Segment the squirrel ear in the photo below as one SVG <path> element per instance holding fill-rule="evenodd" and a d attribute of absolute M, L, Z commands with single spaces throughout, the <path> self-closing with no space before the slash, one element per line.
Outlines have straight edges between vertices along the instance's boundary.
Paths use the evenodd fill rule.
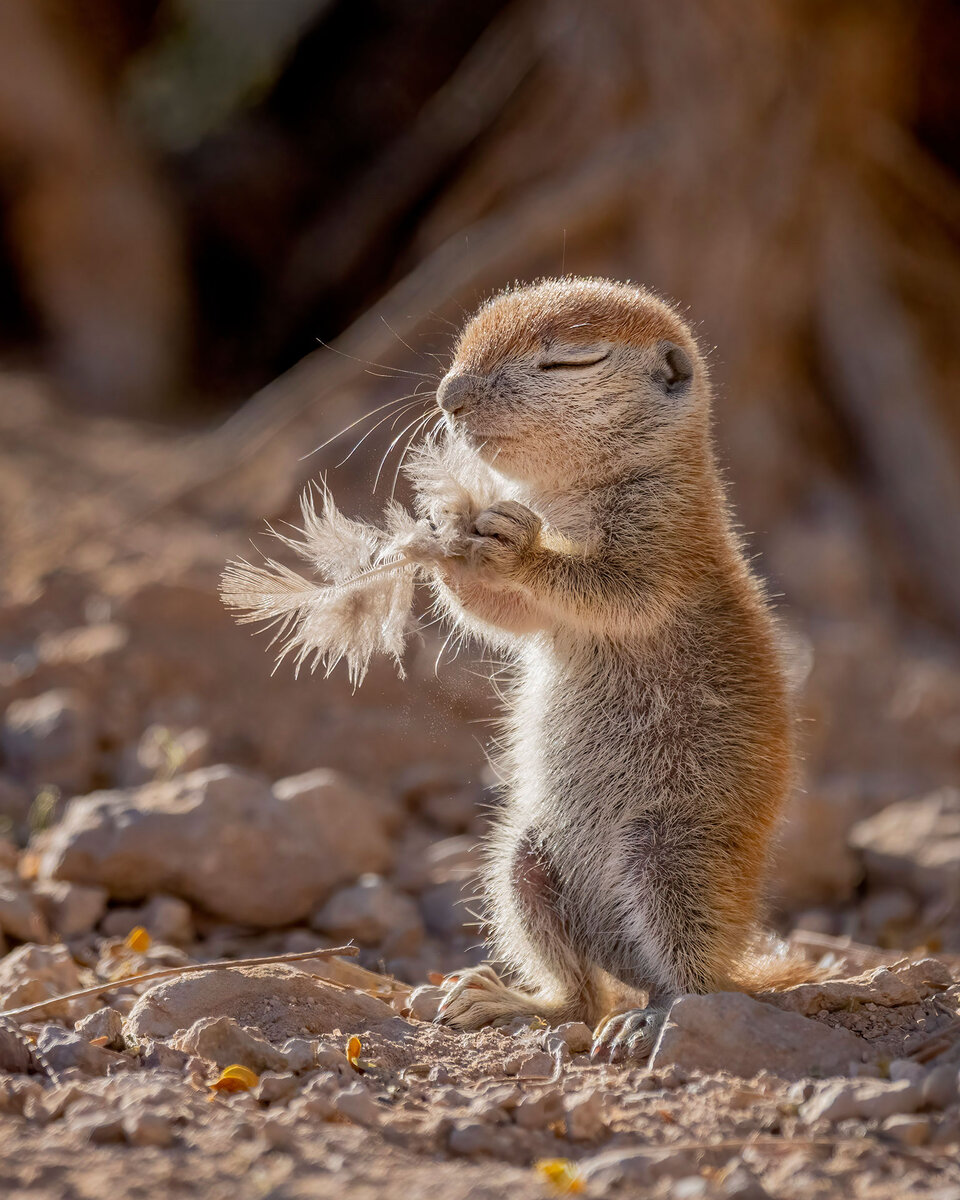
<path fill-rule="evenodd" d="M 678 345 L 669 341 L 662 341 L 659 346 L 659 362 L 653 376 L 667 394 L 680 394 L 686 390 L 693 376 L 693 366 L 687 353 Z"/>

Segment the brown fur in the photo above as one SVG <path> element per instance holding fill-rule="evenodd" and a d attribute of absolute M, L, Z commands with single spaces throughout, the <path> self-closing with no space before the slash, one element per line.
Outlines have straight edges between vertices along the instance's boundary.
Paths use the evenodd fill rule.
<path fill-rule="evenodd" d="M 675 310 L 642 288 L 603 280 L 562 279 L 509 290 L 487 303 L 465 327 L 438 397 L 447 417 L 449 445 L 470 465 L 481 494 L 503 497 L 495 504 L 472 502 L 470 485 L 453 501 L 423 485 L 424 505 L 450 552 L 437 566 L 439 599 L 458 626 L 500 648 L 517 670 L 505 717 L 505 804 L 491 838 L 486 888 L 493 952 L 511 968 L 518 986 L 507 987 L 488 971 L 463 975 L 446 990 L 444 1018 L 465 1028 L 526 1012 L 596 1021 L 620 998 L 657 1000 L 685 991 L 761 990 L 798 981 L 810 968 L 763 952 L 759 918 L 770 843 L 793 773 L 793 724 L 774 626 L 763 588 L 750 571 L 733 526 L 712 448 L 708 373 L 691 332 Z"/>

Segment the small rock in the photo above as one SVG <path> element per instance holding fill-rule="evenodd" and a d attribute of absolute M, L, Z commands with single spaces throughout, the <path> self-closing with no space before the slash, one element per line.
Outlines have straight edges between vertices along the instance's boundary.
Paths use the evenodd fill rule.
<path fill-rule="evenodd" d="M 472 1157 L 477 1155 L 502 1156 L 504 1148 L 505 1138 L 503 1132 L 495 1126 L 480 1122 L 472 1121 L 453 1127 L 448 1134 L 448 1145 L 451 1152 L 467 1157 Z"/>
<path fill-rule="evenodd" d="M 164 780 L 181 775 L 208 765 L 211 742 L 210 732 L 200 727 L 179 729 L 155 723 L 144 730 L 135 749 L 124 754 L 119 771 L 120 781 L 123 786 L 138 786 L 154 780 Z"/>
<path fill-rule="evenodd" d="M 599 1090 L 587 1093 L 581 1093 L 572 1097 L 565 1103 L 565 1123 L 568 1137 L 575 1141 L 595 1139 L 605 1132 L 606 1124 L 603 1117 L 604 1105 L 603 1095 Z"/>
<path fill-rule="evenodd" d="M 68 689 L 49 691 L 28 699 L 15 700 L 8 706 L 0 726 L 0 743 L 11 772 L 16 776 L 34 783 L 54 784 L 68 791 L 86 786 L 92 772 L 96 756 L 96 733 L 89 703 L 82 693 Z"/>
<path fill-rule="evenodd" d="M 728 1200 L 769 1200 L 769 1194 L 744 1164 L 738 1164 L 731 1169 L 723 1172 L 719 1181 L 721 1195 Z"/>
<path fill-rule="evenodd" d="M 885 1136 L 903 1145 L 914 1146 L 924 1145 L 930 1138 L 930 1121 L 926 1116 L 898 1114 L 889 1117 L 882 1122 L 881 1128 Z"/>
<path fill-rule="evenodd" d="M 136 908 L 125 907 L 112 909 L 101 923 L 101 931 L 108 937 L 126 937 L 134 927 L 143 926 L 154 940 L 159 943 L 180 946 L 190 945 L 196 939 L 191 906 L 184 901 L 174 896 L 159 894 L 154 896 L 145 904 Z"/>
<path fill-rule="evenodd" d="M 409 1013 L 412 1018 L 426 1022 L 435 1021 L 444 992 L 439 986 L 429 985 L 422 985 L 414 990 L 409 999 Z"/>
<path fill-rule="evenodd" d="M 435 936 L 445 938 L 465 933 L 466 925 L 474 920 L 464 905 L 466 896 L 470 894 L 465 888 L 464 882 L 459 880 L 451 880 L 424 889 L 420 896 L 420 909 L 422 917 L 428 931 Z"/>
<path fill-rule="evenodd" d="M 335 1110 L 339 1116 L 356 1124 L 367 1126 L 379 1124 L 383 1112 L 362 1083 L 356 1082 L 336 1095 L 333 1102 Z"/>
<path fill-rule="evenodd" d="M 154 1070 L 167 1071 L 182 1073 L 191 1059 L 190 1055 L 165 1044 L 164 1042 L 147 1039 L 139 1047 L 140 1061 L 143 1066 Z"/>
<path fill-rule="evenodd" d="M 626 1147 L 603 1152 L 580 1162 L 581 1174 L 601 1195 L 621 1182 L 648 1188 L 663 1178 L 679 1179 L 689 1175 L 696 1170 L 696 1153 L 689 1150 L 670 1150 Z"/>
<path fill-rule="evenodd" d="M 354 1070 L 343 1051 L 337 1047 L 318 1045 L 316 1053 L 316 1065 L 323 1070 L 341 1077 L 355 1074 Z"/>
<path fill-rule="evenodd" d="M 907 1059 L 897 1059 L 890 1062 L 888 1072 L 890 1080 L 897 1082 L 904 1080 L 915 1085 L 921 1085 L 926 1073 L 924 1068 L 920 1063 Z"/>
<path fill-rule="evenodd" d="M 150 1111 L 143 1111 L 126 1115 L 121 1122 L 126 1140 L 133 1146 L 166 1148 L 173 1144 L 174 1132 L 171 1120 L 165 1115 Z"/>
<path fill-rule="evenodd" d="M 121 1118 L 114 1113 L 101 1111 L 80 1114 L 75 1117 L 71 1116 L 67 1123 L 69 1128 L 84 1135 L 90 1143 L 99 1145 L 125 1142 L 125 1132 Z"/>
<path fill-rule="evenodd" d="M 66 940 L 89 933 L 101 919 L 106 909 L 108 894 L 104 888 L 54 880 L 39 880 L 34 887 L 34 892 L 46 919 L 59 937 Z"/>
<path fill-rule="evenodd" d="M 289 1038 L 282 1046 L 280 1051 L 286 1061 L 286 1070 L 298 1075 L 314 1069 L 317 1065 L 317 1054 L 318 1046 L 315 1041 L 303 1038 Z"/>
<path fill-rule="evenodd" d="M 310 920 L 310 925 L 338 941 L 354 939 L 364 945 L 378 946 L 389 936 L 392 954 L 415 953 L 422 943 L 424 928 L 415 902 L 377 876 L 363 876 L 357 884 L 338 890 Z"/>
<path fill-rule="evenodd" d="M 924 797 L 893 803 L 873 816 L 856 824 L 850 833 L 849 844 L 861 853 L 868 880 L 876 886 L 894 886 L 931 899 L 944 895 L 956 897 L 957 882 L 960 877 L 960 788 L 948 787 Z"/>
<path fill-rule="evenodd" d="M 135 1039 L 168 1037 L 187 1029 L 211 1011 L 233 1018 L 239 1026 L 253 1027 L 275 1044 L 296 1036 L 328 1034 L 336 1030 L 361 1031 L 375 1028 L 396 1017 L 396 1011 L 382 1001 L 365 993 L 335 988 L 291 966 L 276 964 L 223 971 L 200 972 L 159 983 L 139 998 L 127 1021 L 127 1035 Z"/>
<path fill-rule="evenodd" d="M 293 1073 L 280 1073 L 269 1071 L 261 1075 L 259 1083 L 254 1090 L 255 1098 L 262 1103 L 275 1104 L 284 1102 L 296 1095 L 299 1087 L 299 1081 Z"/>
<path fill-rule="evenodd" d="M 881 966 L 854 978 L 821 981 L 797 985 L 781 992 L 764 994 L 763 1001 L 782 1010 L 812 1016 L 822 1012 L 850 1011 L 860 1004 L 873 1004 L 883 1007 L 897 1007 L 916 1003 L 952 984 L 952 973 L 946 965 L 935 959 L 924 959 L 910 963 L 898 963 L 891 967 Z"/>
<path fill-rule="evenodd" d="M 650 1061 L 651 1070 L 660 1072 L 671 1065 L 683 1070 L 726 1071 L 746 1079 L 765 1069 L 784 1075 L 803 1076 L 815 1071 L 825 1072 L 845 1070 L 850 1062 L 861 1059 L 865 1043 L 845 1029 L 834 1029 L 792 1013 L 780 1011 L 738 992 L 680 996 L 673 1004 Z"/>
<path fill-rule="evenodd" d="M 537 1052 L 521 1060 L 516 1074 L 521 1078 L 531 1078 L 552 1077 L 555 1066 L 554 1058 L 547 1052 Z"/>
<path fill-rule="evenodd" d="M 589 1026 L 582 1022 L 568 1022 L 557 1027 L 552 1032 L 563 1040 L 573 1054 L 586 1053 L 592 1048 L 593 1034 Z"/>
<path fill-rule="evenodd" d="M 0 880 L 0 931 L 7 935 L 20 941 L 47 944 L 52 940 L 49 928 L 34 897 L 22 886 L 15 882 Z"/>
<path fill-rule="evenodd" d="M 904 1080 L 897 1082 L 869 1079 L 855 1079 L 832 1082 L 800 1106 L 800 1117 L 807 1125 L 820 1120 L 836 1122 L 852 1118 L 881 1120 L 889 1116 L 914 1113 L 920 1105 L 922 1097 L 919 1087 Z"/>
<path fill-rule="evenodd" d="M 393 854 L 377 807 L 366 794 L 335 773 L 320 771 L 278 782 L 272 789 L 260 776 L 228 766 L 212 766 L 166 781 L 131 789 L 98 792 L 71 800 L 62 821 L 51 830 L 40 863 L 40 876 L 104 886 L 116 900 L 133 900 L 159 892 L 174 894 L 228 920 L 259 926 L 287 925 L 303 919 L 337 886 L 367 872 L 389 867 Z"/>
<path fill-rule="evenodd" d="M 16 948 L 0 960 L 0 1011 L 31 1004 L 80 989 L 83 985 L 76 964 L 64 945 L 41 946 L 29 943 Z M 34 1019 L 42 1019 L 46 1016 L 70 1017 L 73 1021 L 99 1008 L 102 1003 L 93 996 L 63 1004 L 53 1005 L 36 1013 Z"/>
<path fill-rule="evenodd" d="M 542 1129 L 564 1118 L 564 1108 L 562 1094 L 557 1088 L 535 1096 L 525 1096 L 514 1108 L 514 1120 L 518 1126 L 528 1129 Z"/>
<path fill-rule="evenodd" d="M 923 1079 L 921 1092 L 923 1107 L 935 1109 L 945 1109 L 956 1103 L 960 1098 L 960 1068 L 955 1064 L 942 1064 L 929 1071 Z"/>
<path fill-rule="evenodd" d="M 45 1025 L 38 1036 L 36 1050 L 38 1056 L 56 1075 L 73 1068 L 85 1074 L 100 1076 L 106 1075 L 112 1066 L 128 1061 L 123 1056 L 100 1047 L 91 1045 L 84 1037 L 72 1030 L 68 1030 L 56 1025 Z"/>
<path fill-rule="evenodd" d="M 13 1074 L 26 1074 L 34 1069 L 34 1059 L 29 1043 L 23 1035 L 19 1035 L 4 1024 L 0 1024 L 0 1072 L 7 1072 Z M 0 1111 L 4 1111 L 1 1104 Z"/>
<path fill-rule="evenodd" d="M 119 1051 L 124 1050 L 123 1033 L 123 1018 L 115 1008 L 104 1007 L 77 1022 L 74 1028 L 77 1034 L 89 1042 L 102 1038 L 106 1038 L 102 1045 L 109 1049 Z"/>
<path fill-rule="evenodd" d="M 213 1063 L 221 1069 L 233 1064 L 240 1064 L 258 1073 L 269 1071 L 283 1071 L 286 1066 L 286 1060 L 283 1054 L 267 1041 L 249 1029 L 241 1028 L 234 1018 L 221 1016 L 202 1018 L 195 1022 L 188 1031 L 173 1042 L 175 1048 Z"/>

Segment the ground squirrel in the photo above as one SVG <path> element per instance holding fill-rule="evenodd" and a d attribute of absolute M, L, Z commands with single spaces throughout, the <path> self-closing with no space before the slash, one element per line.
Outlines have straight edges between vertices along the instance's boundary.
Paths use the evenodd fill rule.
<path fill-rule="evenodd" d="M 449 439 L 503 499 L 479 511 L 467 492 L 434 502 L 428 517 L 450 552 L 436 567 L 438 597 L 456 624 L 498 648 L 515 668 L 506 703 L 502 759 L 504 798 L 489 839 L 484 891 L 493 958 L 509 967 L 509 986 L 487 966 L 462 972 L 445 983 L 439 1019 L 466 1030 L 532 1013 L 553 1021 L 607 1019 L 597 1035 L 596 1052 L 616 1059 L 649 1051 L 672 996 L 728 988 L 755 990 L 794 982 L 797 968 L 762 952 L 758 913 L 772 833 L 793 774 L 792 719 L 769 606 L 734 530 L 712 447 L 708 372 L 688 326 L 673 308 L 639 286 L 565 277 L 507 290 L 483 305 L 465 326 L 437 395 Z"/>

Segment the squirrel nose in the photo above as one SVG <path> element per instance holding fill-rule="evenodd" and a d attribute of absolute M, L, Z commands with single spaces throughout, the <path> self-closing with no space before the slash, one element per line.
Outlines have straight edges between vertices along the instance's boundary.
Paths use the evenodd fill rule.
<path fill-rule="evenodd" d="M 443 411 L 453 416 L 460 415 L 471 410 L 474 404 L 474 382 L 469 376 L 461 375 L 447 375 L 441 382 L 437 392 L 437 402 Z"/>

